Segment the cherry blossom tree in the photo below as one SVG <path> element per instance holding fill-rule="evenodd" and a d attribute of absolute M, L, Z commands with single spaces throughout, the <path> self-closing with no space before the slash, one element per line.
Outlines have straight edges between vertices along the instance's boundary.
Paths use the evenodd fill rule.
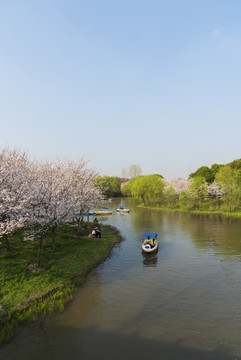
<path fill-rule="evenodd" d="M 39 239 L 37 263 L 40 267 L 41 251 L 43 239 L 48 231 L 52 230 L 53 248 L 55 247 L 55 231 L 58 225 L 67 219 L 73 219 L 75 214 L 87 212 L 100 201 L 100 194 L 97 188 L 93 184 L 93 179 L 97 175 L 94 169 L 87 169 L 87 160 L 81 159 L 76 162 L 65 160 L 59 160 L 55 162 L 44 161 L 46 162 L 30 161 L 26 153 L 21 153 L 15 150 L 4 149 L 0 154 L 0 237 L 4 237 L 7 250 L 9 250 L 8 234 L 22 226 L 23 226 L 28 219 L 28 225 L 32 225 L 35 234 Z"/>
<path fill-rule="evenodd" d="M 101 194 L 99 189 L 94 186 L 93 181 L 97 174 L 95 170 L 93 169 L 86 168 L 87 162 L 82 159 L 75 163 L 71 163 L 71 167 L 72 171 L 71 172 L 72 180 L 71 187 L 72 191 L 73 209 L 75 214 L 75 218 L 77 222 L 78 236 L 80 235 L 80 230 L 82 226 L 83 222 L 83 214 L 89 212 L 91 208 L 95 207 L 101 200 Z"/>
<path fill-rule="evenodd" d="M 55 247 L 55 230 L 60 222 L 61 222 L 65 219 L 72 208 L 72 204 L 69 192 L 67 170 L 65 162 L 61 160 L 55 163 L 46 161 L 44 162 L 35 162 L 32 166 L 32 177 L 34 180 L 32 183 L 32 195 L 28 202 L 27 209 L 30 223 L 34 226 L 34 230 L 39 239 L 37 264 L 40 266 L 41 260 L 41 252 L 43 240 L 44 237 L 49 230 L 52 230 L 53 248 Z"/>
<path fill-rule="evenodd" d="M 65 160 L 60 160 L 56 162 L 37 162 L 33 164 L 32 173 L 34 178 L 32 190 L 32 196 L 28 204 L 29 221 L 35 226 L 35 231 L 39 238 L 37 263 L 40 267 L 41 261 L 41 253 L 43 238 L 50 229 L 52 231 L 53 247 L 55 247 L 55 230 L 60 223 L 67 219 L 73 218 L 74 214 L 78 209 L 81 213 L 90 209 L 99 199 L 99 192 L 90 184 L 95 175 L 95 171 L 91 169 L 86 169 L 86 160 L 82 159 L 77 162 L 73 162 Z"/>
<path fill-rule="evenodd" d="M 0 237 L 4 237 L 7 250 L 10 249 L 8 238 L 8 234 L 22 226 L 26 220 L 24 216 L 25 206 L 30 194 L 29 193 L 29 180 L 28 176 L 29 172 L 29 160 L 27 155 L 25 152 L 21 153 L 16 150 L 3 149 L 0 154 Z"/>

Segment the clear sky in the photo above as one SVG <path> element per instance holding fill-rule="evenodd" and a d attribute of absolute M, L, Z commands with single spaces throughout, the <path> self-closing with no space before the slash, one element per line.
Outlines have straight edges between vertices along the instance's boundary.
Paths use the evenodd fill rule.
<path fill-rule="evenodd" d="M 166 177 L 186 177 L 200 166 L 216 163 L 226 163 L 241 157 L 241 0 L 33 0 L 0 0 L 0 146 L 25 150 L 38 159 L 54 159 L 58 157 L 66 157 L 75 160 L 83 156 L 102 175 L 121 176 L 123 167 L 127 168 L 132 164 L 140 164 L 143 174 L 159 173 Z"/>

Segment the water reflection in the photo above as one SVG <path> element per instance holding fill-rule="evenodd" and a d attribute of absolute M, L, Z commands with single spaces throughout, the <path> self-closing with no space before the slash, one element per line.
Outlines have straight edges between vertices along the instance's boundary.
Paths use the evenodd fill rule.
<path fill-rule="evenodd" d="M 194 215 L 186 214 L 185 219 L 185 225 L 186 229 L 189 233 L 194 245 L 198 249 L 206 251 L 213 252 L 217 255 L 221 256 L 224 261 L 241 261 L 241 251 L 240 220 L 234 218 L 230 218 L 222 217 L 219 215 Z"/>
<path fill-rule="evenodd" d="M 142 252 L 143 258 L 143 265 L 149 267 L 155 267 L 157 264 L 158 257 L 157 254 L 146 254 Z"/>

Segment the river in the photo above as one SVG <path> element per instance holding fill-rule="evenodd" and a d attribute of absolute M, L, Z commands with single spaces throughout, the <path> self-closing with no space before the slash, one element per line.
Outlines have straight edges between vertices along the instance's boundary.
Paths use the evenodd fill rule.
<path fill-rule="evenodd" d="M 165 212 L 138 208 L 135 201 L 122 199 L 122 204 L 130 208 L 130 214 L 119 214 L 114 211 L 121 200 L 110 202 L 103 205 L 113 209 L 113 216 L 102 217 L 100 221 L 116 226 L 124 237 L 124 241 L 115 247 L 110 258 L 90 274 L 86 282 L 80 289 L 65 311 L 49 317 L 41 322 L 21 327 L 15 337 L 0 349 L 0 360 L 46 360 L 141 359 L 185 360 L 210 359 L 221 360 L 226 359 L 241 360 L 241 220 L 224 217 L 220 215 L 196 215 L 174 212 Z M 142 234 L 147 231 L 157 232 L 159 242 L 159 250 L 155 256 L 146 257 L 141 253 Z"/>

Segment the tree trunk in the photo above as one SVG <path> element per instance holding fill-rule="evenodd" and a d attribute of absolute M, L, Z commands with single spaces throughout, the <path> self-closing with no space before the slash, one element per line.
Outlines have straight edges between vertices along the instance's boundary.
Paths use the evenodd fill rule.
<path fill-rule="evenodd" d="M 38 252 L 37 263 L 40 268 L 41 262 L 41 255 L 42 243 L 43 237 L 41 234 L 40 236 L 38 248 Z"/>
<path fill-rule="evenodd" d="M 52 249 L 55 250 L 55 231 L 56 227 L 53 227 L 52 230 Z"/>
<path fill-rule="evenodd" d="M 82 216 L 81 220 L 80 225 L 81 223 L 81 229 L 84 229 L 84 221 Z"/>
<path fill-rule="evenodd" d="M 4 234 L 4 238 L 7 252 L 8 251 L 10 251 L 10 247 L 8 239 L 8 235 L 6 234 Z"/>
<path fill-rule="evenodd" d="M 79 239 L 80 237 L 80 221 L 78 218 L 77 223 L 77 233 Z"/>

